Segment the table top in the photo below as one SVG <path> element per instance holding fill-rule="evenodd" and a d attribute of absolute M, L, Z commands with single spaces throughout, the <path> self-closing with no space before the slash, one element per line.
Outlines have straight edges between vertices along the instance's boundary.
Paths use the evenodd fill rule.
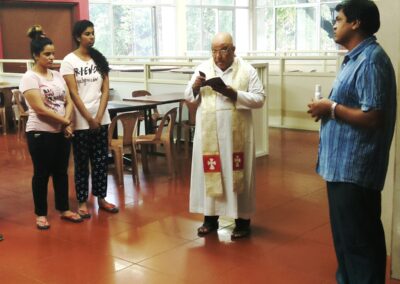
<path fill-rule="evenodd" d="M 129 72 L 142 72 L 144 71 L 144 67 L 143 66 L 133 65 L 110 65 L 110 67 L 112 71 Z M 168 71 L 177 67 L 172 66 L 150 66 L 150 71 Z"/>
<path fill-rule="evenodd" d="M 184 96 L 183 92 L 174 92 L 170 93 L 167 93 L 149 96 L 145 96 L 135 97 L 123 99 L 123 101 L 130 102 L 150 102 L 160 105 L 158 104 L 163 104 L 179 102 L 184 100 Z"/>
<path fill-rule="evenodd" d="M 109 111 L 114 112 L 129 111 L 142 110 L 150 108 L 156 105 L 155 103 L 151 102 L 140 102 L 134 101 L 136 102 L 130 101 L 109 101 L 107 107 Z"/>
<path fill-rule="evenodd" d="M 169 70 L 169 72 L 175 73 L 186 74 L 192 74 L 194 73 L 194 69 L 192 68 L 177 68 Z"/>
<path fill-rule="evenodd" d="M 13 83 L 4 82 L 0 82 L 0 89 L 12 89 L 19 88 L 19 86 L 17 84 Z"/>

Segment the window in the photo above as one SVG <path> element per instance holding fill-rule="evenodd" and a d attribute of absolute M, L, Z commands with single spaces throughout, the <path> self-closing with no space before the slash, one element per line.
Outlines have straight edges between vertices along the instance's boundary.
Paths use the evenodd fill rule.
<path fill-rule="evenodd" d="M 90 19 L 95 24 L 96 40 L 95 47 L 97 48 L 107 56 L 158 56 L 175 54 L 176 50 L 176 43 L 175 32 L 175 0 L 91 0 L 89 5 Z"/>
<path fill-rule="evenodd" d="M 336 45 L 333 40 L 333 28 L 332 24 L 334 17 L 334 7 L 341 1 L 335 0 L 256 0 L 255 9 L 256 22 L 255 27 L 256 31 L 256 50 L 331 50 L 336 49 Z"/>
<path fill-rule="evenodd" d="M 333 40 L 333 32 L 334 8 L 341 0 L 90 0 L 90 19 L 95 23 L 96 39 L 96 47 L 107 56 L 170 56 L 177 55 L 178 50 L 185 51 L 187 55 L 210 55 L 211 40 L 216 33 L 222 31 L 232 33 L 238 54 L 253 50 L 263 51 L 310 50 L 334 50 L 338 48 Z M 185 27 L 186 31 L 185 35 L 179 37 L 177 23 L 186 22 Z M 177 4 L 181 8 L 186 6 L 186 15 L 177 15 Z"/>
<path fill-rule="evenodd" d="M 187 13 L 186 17 L 187 27 L 187 55 L 210 55 L 211 41 L 214 35 L 219 32 L 228 32 L 232 34 L 235 42 L 237 52 L 246 52 L 249 48 L 250 34 L 249 23 L 249 0 L 187 0 Z"/>

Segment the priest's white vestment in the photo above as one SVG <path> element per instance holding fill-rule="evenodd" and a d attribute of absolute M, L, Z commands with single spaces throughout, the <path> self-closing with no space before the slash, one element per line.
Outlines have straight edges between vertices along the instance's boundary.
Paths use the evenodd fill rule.
<path fill-rule="evenodd" d="M 255 209 L 255 144 L 251 109 L 263 107 L 266 96 L 256 71 L 251 65 L 236 57 L 230 67 L 223 71 L 215 65 L 212 58 L 204 62 L 197 67 L 185 91 L 185 99 L 190 102 L 197 103 L 196 124 L 193 147 L 190 193 L 190 213 L 200 213 L 207 216 L 225 216 L 233 218 L 249 219 Z M 195 97 L 192 90 L 193 83 L 200 71 L 207 74 L 206 80 L 212 77 L 220 77 L 228 87 L 238 85 L 232 80 L 239 80 L 248 84 L 247 88 L 237 91 L 237 101 L 235 102 L 217 92 L 215 107 L 216 111 L 216 127 L 220 158 L 223 193 L 221 197 L 212 197 L 207 195 L 205 191 L 205 175 L 203 165 L 203 157 L 202 140 L 207 139 L 207 135 L 202 134 L 202 110 L 201 95 L 206 87 L 202 87 L 199 94 Z M 244 190 L 240 193 L 235 192 L 233 188 L 232 149 L 232 113 L 235 109 L 241 112 L 241 117 L 244 121 L 245 127 L 244 140 Z"/>

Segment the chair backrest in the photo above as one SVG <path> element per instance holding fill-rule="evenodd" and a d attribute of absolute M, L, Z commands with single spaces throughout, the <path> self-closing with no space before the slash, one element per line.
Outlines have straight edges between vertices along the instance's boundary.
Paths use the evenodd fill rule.
<path fill-rule="evenodd" d="M 117 115 L 113 118 L 109 127 L 108 134 L 108 140 L 110 145 L 113 138 L 113 134 L 117 125 L 118 121 L 120 121 L 122 125 L 123 129 L 123 146 L 127 146 L 132 144 L 132 140 L 134 135 L 136 135 L 137 131 L 137 124 L 140 113 L 138 112 L 125 112 L 127 113 L 122 113 Z"/>
<path fill-rule="evenodd" d="M 132 97 L 148 96 L 151 96 L 151 93 L 145 90 L 136 90 L 132 92 Z"/>
<path fill-rule="evenodd" d="M 145 90 L 136 90 L 132 92 L 132 97 L 151 96 L 151 93 L 149 91 Z M 153 109 L 154 113 L 159 113 L 157 109 L 157 107 L 154 107 Z"/>
<path fill-rule="evenodd" d="M 156 131 L 156 139 L 161 139 L 162 134 L 164 131 L 165 126 L 166 128 L 166 130 L 165 131 L 170 138 L 174 137 L 173 136 L 173 132 L 176 120 L 177 112 L 177 107 L 173 108 L 166 113 L 164 115 L 161 121 L 159 126 Z"/>
<path fill-rule="evenodd" d="M 20 114 L 24 114 L 28 109 L 27 105 L 26 104 L 25 100 L 21 92 L 17 89 L 12 89 L 12 90 L 14 101 L 16 104 L 18 108 L 18 110 Z"/>
<path fill-rule="evenodd" d="M 0 107 L 4 107 L 5 105 L 5 97 L 3 93 L 1 91 L 0 94 Z"/>

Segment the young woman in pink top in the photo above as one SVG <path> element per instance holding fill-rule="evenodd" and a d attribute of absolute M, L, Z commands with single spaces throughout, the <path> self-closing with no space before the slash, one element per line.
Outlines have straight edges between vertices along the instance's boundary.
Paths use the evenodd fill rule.
<path fill-rule="evenodd" d="M 24 74 L 19 87 L 27 102 L 29 116 L 26 127 L 28 147 L 32 159 L 34 171 L 32 181 L 32 189 L 35 208 L 37 228 L 42 230 L 49 229 L 50 225 L 47 218 L 47 194 L 49 177 L 52 176 L 54 188 L 55 202 L 55 207 L 61 214 L 62 219 L 73 222 L 81 222 L 82 218 L 76 213 L 69 210 L 68 189 L 68 176 L 67 172 L 70 152 L 70 139 L 72 135 L 71 121 L 72 103 L 68 90 L 62 76 L 57 72 L 50 69 L 53 63 L 55 51 L 53 43 L 43 32 L 41 26 L 35 25 L 29 29 L 28 36 L 32 39 L 30 47 L 32 56 L 35 62 L 33 68 Z"/>

